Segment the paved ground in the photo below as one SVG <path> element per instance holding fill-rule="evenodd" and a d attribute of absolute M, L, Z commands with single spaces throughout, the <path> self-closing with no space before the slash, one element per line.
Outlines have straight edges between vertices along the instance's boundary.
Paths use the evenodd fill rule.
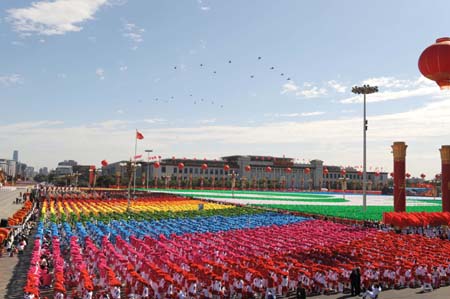
<path fill-rule="evenodd" d="M 12 299 L 13 298 L 23 298 L 23 293 L 21 293 L 22 288 L 18 287 L 18 284 L 24 284 L 27 268 L 28 270 L 30 255 L 22 255 L 20 258 L 16 256 L 12 257 L 8 257 L 4 251 L 3 257 L 0 258 L 0 298 Z M 23 204 L 15 204 L 15 198 L 19 196 L 20 192 L 23 192 L 27 189 L 19 189 L 15 191 L 0 191 L 0 218 L 9 218 L 13 213 L 21 208 Z M 18 297 L 12 296 L 15 291 Z"/>
<path fill-rule="evenodd" d="M 415 289 L 392 290 L 384 291 L 379 295 L 378 299 L 400 299 L 404 298 L 421 299 L 446 299 L 450 298 L 450 286 L 448 286 L 426 293 L 421 293 L 419 288 Z M 322 296 L 313 297 L 313 298 L 320 299 L 334 299 L 355 298 L 361 298 L 359 297 L 350 297 L 349 295 L 345 295 L 339 294 L 340 295 Z"/>
<path fill-rule="evenodd" d="M 19 210 L 22 206 L 21 204 L 17 204 L 13 203 L 17 197 L 19 197 L 20 192 L 23 192 L 27 190 L 25 189 L 18 189 L 15 191 L 0 191 L 0 218 L 7 218 L 11 216 L 15 211 Z"/>

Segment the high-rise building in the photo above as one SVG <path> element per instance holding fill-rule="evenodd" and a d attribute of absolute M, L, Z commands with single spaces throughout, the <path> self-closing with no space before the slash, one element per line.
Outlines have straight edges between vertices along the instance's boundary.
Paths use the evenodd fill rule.
<path fill-rule="evenodd" d="M 34 168 L 35 167 L 27 166 L 24 173 L 24 177 L 29 179 L 34 177 Z"/>
<path fill-rule="evenodd" d="M 16 175 L 16 169 L 17 165 L 16 161 L 12 160 L 8 160 L 7 163 L 8 161 L 8 169 L 7 174 L 10 176 L 15 177 Z"/>
<path fill-rule="evenodd" d="M 13 161 L 18 162 L 19 160 L 19 154 L 18 150 L 14 150 L 13 153 Z"/>
<path fill-rule="evenodd" d="M 49 173 L 48 168 L 46 167 L 41 168 L 39 170 L 39 174 L 44 175 L 48 175 Z"/>

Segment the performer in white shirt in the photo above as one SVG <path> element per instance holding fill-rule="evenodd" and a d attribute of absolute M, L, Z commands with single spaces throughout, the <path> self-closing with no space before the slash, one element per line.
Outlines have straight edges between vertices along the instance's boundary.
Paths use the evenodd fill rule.
<path fill-rule="evenodd" d="M 112 297 L 114 299 L 120 299 L 121 297 L 120 291 L 120 287 L 118 286 L 114 286 L 111 291 Z"/>
<path fill-rule="evenodd" d="M 377 298 L 378 294 L 382 291 L 381 287 L 378 285 L 373 285 L 371 288 L 371 290 L 367 290 L 363 295 L 362 297 L 363 299 L 368 298 L 373 299 Z"/>

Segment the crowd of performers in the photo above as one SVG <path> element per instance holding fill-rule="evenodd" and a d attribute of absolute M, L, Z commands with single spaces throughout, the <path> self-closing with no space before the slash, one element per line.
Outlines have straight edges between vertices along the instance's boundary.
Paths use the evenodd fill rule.
<path fill-rule="evenodd" d="M 53 289 L 54 298 L 104 299 L 133 298 L 270 298 L 300 289 L 307 294 L 359 293 L 369 297 L 376 295 L 378 289 L 421 287 L 428 291 L 450 283 L 450 242 L 432 235 L 402 234 L 357 226 L 344 225 L 322 220 L 310 220 L 286 225 L 275 225 L 256 228 L 204 233 L 171 234 L 154 237 L 137 232 L 137 221 L 117 222 L 120 227 L 112 228 L 111 224 L 91 222 L 70 224 L 66 222 L 59 224 L 48 222 L 39 223 L 25 289 L 25 299 L 41 298 L 41 291 L 47 287 Z"/>
<path fill-rule="evenodd" d="M 213 237 L 202 238 L 192 233 L 167 239 L 162 236 L 159 240 L 147 237 L 140 239 L 133 236 L 127 242 L 117 235 L 112 243 L 108 236 L 103 236 L 97 245 L 95 231 L 90 231 L 91 236 L 81 240 L 75 235 L 65 234 L 70 228 L 66 225 L 61 228 L 52 227 L 52 231 L 59 230 L 63 233 L 45 233 L 42 240 L 36 239 L 25 298 L 39 298 L 38 288 L 53 286 L 56 299 L 71 298 L 143 298 L 269 298 L 274 294 L 285 294 L 302 286 L 308 294 L 326 294 L 350 292 L 354 283 L 352 276 L 355 264 L 360 264 L 360 282 L 363 289 L 378 285 L 384 289 L 410 287 L 436 288 L 450 283 L 449 243 L 445 241 L 414 236 L 399 235 L 376 232 L 367 235 L 361 242 L 370 242 L 364 246 L 357 240 L 330 248 L 322 247 L 311 249 L 305 254 L 292 252 L 279 259 L 267 253 L 257 260 L 254 254 L 242 255 L 233 255 L 226 246 Z M 230 246 L 236 246 L 237 252 L 248 250 L 252 245 L 245 235 L 241 238 L 229 239 Z M 395 246 L 403 248 L 412 247 L 409 252 L 393 251 Z M 248 241 L 240 247 L 237 242 Z M 261 249 L 255 247 L 253 251 L 257 252 Z M 411 256 L 399 256 L 406 253 Z M 276 242 L 270 246 L 277 246 Z"/>

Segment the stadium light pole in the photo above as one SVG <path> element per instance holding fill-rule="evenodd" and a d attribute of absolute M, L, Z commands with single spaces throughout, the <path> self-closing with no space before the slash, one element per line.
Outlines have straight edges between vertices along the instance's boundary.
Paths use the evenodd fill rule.
<path fill-rule="evenodd" d="M 149 179 L 149 170 L 150 166 L 149 159 L 150 161 L 149 156 L 149 154 L 154 151 L 151 149 L 149 150 L 145 150 L 145 151 L 147 154 L 147 167 L 146 184 L 146 189 L 150 188 L 148 187 Z M 148 193 L 148 190 L 147 191 Z"/>
<path fill-rule="evenodd" d="M 378 86 L 362 85 L 364 86 L 354 86 L 351 91 L 356 94 L 363 94 L 363 211 L 366 212 L 367 210 L 367 179 L 366 164 L 367 160 L 366 149 L 366 135 L 368 124 L 366 117 L 366 95 L 378 92 Z"/>

